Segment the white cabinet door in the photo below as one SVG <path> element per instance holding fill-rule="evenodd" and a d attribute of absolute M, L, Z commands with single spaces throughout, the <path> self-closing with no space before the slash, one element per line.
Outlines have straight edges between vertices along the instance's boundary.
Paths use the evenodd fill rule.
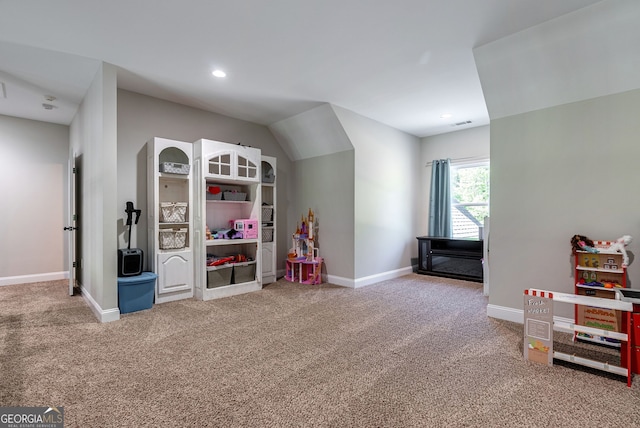
<path fill-rule="evenodd" d="M 180 252 L 178 253 L 162 253 L 158 255 L 158 280 L 157 289 L 158 295 L 180 291 L 191 290 L 192 286 L 193 268 L 191 259 L 192 257 L 192 252 Z"/>
<path fill-rule="evenodd" d="M 213 153 L 206 161 L 205 167 L 206 169 L 205 174 L 211 177 L 226 179 L 235 178 L 235 153 L 230 151 L 223 151 L 221 152 Z"/>
<path fill-rule="evenodd" d="M 275 255 L 274 252 L 274 248 L 273 244 L 263 243 L 262 246 L 262 270 L 263 282 L 265 277 L 271 276 L 275 275 L 274 266 L 275 266 L 274 259 Z"/>

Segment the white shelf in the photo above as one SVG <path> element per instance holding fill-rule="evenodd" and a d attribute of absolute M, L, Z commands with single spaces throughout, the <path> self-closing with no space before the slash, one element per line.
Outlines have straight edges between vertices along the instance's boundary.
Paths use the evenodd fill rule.
<path fill-rule="evenodd" d="M 205 242 L 206 246 L 224 246 L 228 245 L 249 244 L 258 244 L 258 239 L 216 239 L 214 240 L 206 240 Z"/>
<path fill-rule="evenodd" d="M 576 336 L 576 340 L 578 341 L 589 342 L 613 348 L 621 348 L 621 347 L 620 343 L 604 341 L 595 337 L 606 337 L 604 336 L 600 336 L 596 334 L 594 338 L 583 336 Z"/>
<path fill-rule="evenodd" d="M 554 358 L 565 361 L 593 368 L 608 372 L 627 377 L 628 375 L 628 369 L 614 365 L 609 364 L 605 362 L 601 362 L 585 358 L 554 351 L 553 356 Z"/>
<path fill-rule="evenodd" d="M 248 200 L 243 201 L 223 200 L 215 200 L 207 199 L 206 201 L 207 203 L 222 204 L 250 204 L 253 202 L 251 201 L 246 201 Z"/>
<path fill-rule="evenodd" d="M 627 311 L 629 312 L 633 311 L 633 304 L 630 302 L 613 299 L 609 299 L 571 294 L 555 292 L 551 292 L 554 301 L 580 305 L 592 306 L 610 309 Z M 530 289 L 539 292 L 537 293 L 543 292 L 548 293 L 546 290 Z"/>
<path fill-rule="evenodd" d="M 622 255 L 622 253 L 618 251 L 614 251 L 606 249 L 597 249 L 598 251 L 597 253 L 593 253 L 588 251 L 578 250 L 577 249 L 576 253 L 585 254 L 592 254 L 611 255 Z"/>
<path fill-rule="evenodd" d="M 560 321 L 555 320 L 554 323 L 554 327 L 560 330 L 567 332 L 579 332 L 606 337 L 619 340 L 626 341 L 628 340 L 628 335 L 624 333 L 616 332 L 594 328 L 575 324 L 570 322 Z M 602 343 L 601 341 L 597 341 L 597 343 Z M 584 339 L 581 336 L 580 339 Z"/>
<path fill-rule="evenodd" d="M 610 269 L 598 268 L 588 267 L 579 265 L 575 267 L 577 268 L 575 269 L 582 271 L 588 271 L 599 272 L 608 273 L 623 274 L 625 270 L 619 269 Z"/>
<path fill-rule="evenodd" d="M 190 176 L 189 174 L 178 174 L 162 172 L 158 172 L 158 177 L 163 179 L 182 180 L 189 180 Z"/>
<path fill-rule="evenodd" d="M 194 256 L 193 225 L 193 156 L 192 143 L 161 138 L 153 138 L 147 142 L 147 179 L 148 253 L 146 259 L 149 269 L 157 274 L 155 289 L 155 304 L 194 297 L 193 278 L 194 274 L 193 263 Z M 162 222 L 160 205 L 164 202 L 179 202 L 187 204 L 186 216 L 180 218 L 181 222 Z M 186 230 L 185 246 L 181 248 L 160 248 L 159 234 L 177 228 Z M 173 162 L 191 165 L 188 174 L 178 174 L 159 171 L 162 162 Z"/>
<path fill-rule="evenodd" d="M 255 219 L 260 224 L 261 185 L 260 180 L 260 163 L 261 153 L 259 149 L 216 141 L 202 139 L 194 143 L 195 158 L 194 163 L 194 170 L 196 174 L 195 220 L 196 258 L 196 285 L 195 294 L 197 299 L 208 300 L 231 296 L 261 289 L 262 283 L 260 272 L 261 261 L 259 231 L 257 238 L 245 239 L 206 239 L 207 228 L 213 233 L 230 228 L 230 222 L 239 219 Z M 208 272 L 219 269 L 229 269 L 231 265 L 206 266 L 207 257 L 211 252 L 221 257 L 232 255 L 243 254 L 255 260 L 255 276 L 246 283 L 221 285 L 208 289 Z M 217 186 L 221 192 L 237 192 L 246 194 L 246 198 L 242 200 L 210 199 L 209 186 Z"/>
<path fill-rule="evenodd" d="M 261 285 L 256 281 L 226 285 L 213 288 L 203 288 L 202 300 L 209 300 L 232 296 L 261 290 Z"/>

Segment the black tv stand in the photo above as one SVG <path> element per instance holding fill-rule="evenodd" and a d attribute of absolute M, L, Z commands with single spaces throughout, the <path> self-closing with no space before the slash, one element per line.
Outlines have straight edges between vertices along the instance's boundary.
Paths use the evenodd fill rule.
<path fill-rule="evenodd" d="M 479 282 L 483 282 L 483 268 L 482 264 L 483 252 L 483 241 L 476 239 L 461 239 L 438 237 L 418 237 L 419 255 L 418 273 L 437 276 L 453 278 Z"/>

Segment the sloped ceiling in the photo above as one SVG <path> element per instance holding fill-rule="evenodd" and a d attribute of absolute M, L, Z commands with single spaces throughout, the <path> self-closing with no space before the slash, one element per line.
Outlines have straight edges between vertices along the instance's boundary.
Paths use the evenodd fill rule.
<path fill-rule="evenodd" d="M 613 0 L 599 3 L 549 21 L 474 49 L 474 54 L 490 118 L 494 119 L 540 109 L 640 88 L 640 2 L 636 0 Z"/>
<path fill-rule="evenodd" d="M 0 1 L 0 71 L 5 72 L 7 98 L 0 99 L 0 114 L 29 116 L 27 111 L 12 110 L 21 104 L 18 86 L 34 90 L 36 97 L 23 105 L 34 109 L 33 117 L 42 120 L 42 97 L 49 93 L 61 100 L 77 100 L 76 86 L 87 88 L 95 72 L 84 62 L 103 61 L 118 67 L 118 84 L 121 88 L 268 126 L 325 104 L 329 103 L 419 137 L 457 130 L 455 123 L 470 120 L 473 126 L 487 124 L 489 119 L 472 52 L 473 48 L 600 2 L 593 0 L 413 0 L 384 1 L 196 0 L 183 1 L 129 0 L 90 1 L 84 0 Z M 76 111 L 59 104 L 47 121 L 70 122 Z M 229 75 L 220 81 L 211 77 L 212 68 L 224 68 Z M 602 2 L 614 7 L 627 1 L 608 0 Z M 441 113 L 453 113 L 451 118 L 441 119 Z M 579 45 L 579 49 L 590 52 L 590 46 Z"/>
<path fill-rule="evenodd" d="M 354 149 L 333 109 L 328 103 L 273 124 L 269 128 L 285 151 L 291 160 L 298 160 L 331 154 Z"/>

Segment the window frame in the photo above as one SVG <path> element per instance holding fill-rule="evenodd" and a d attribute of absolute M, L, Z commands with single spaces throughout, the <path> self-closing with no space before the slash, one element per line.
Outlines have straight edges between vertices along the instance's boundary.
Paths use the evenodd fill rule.
<path fill-rule="evenodd" d="M 451 213 L 460 207 L 464 208 L 469 207 L 487 207 L 488 216 L 490 213 L 490 186 L 489 189 L 489 197 L 487 202 L 474 202 L 470 203 L 458 202 L 454 203 L 453 192 L 454 194 L 453 181 L 454 176 L 459 169 L 486 167 L 489 169 L 489 181 L 488 185 L 490 185 L 490 158 L 476 158 L 478 159 L 469 160 L 451 161 L 449 174 L 450 174 L 451 191 L 450 204 Z M 482 230 L 484 226 L 483 222 L 481 220 L 478 229 L 478 239 L 482 239 Z M 453 238 L 456 238 L 455 230 L 452 217 L 451 222 L 451 233 Z"/>

